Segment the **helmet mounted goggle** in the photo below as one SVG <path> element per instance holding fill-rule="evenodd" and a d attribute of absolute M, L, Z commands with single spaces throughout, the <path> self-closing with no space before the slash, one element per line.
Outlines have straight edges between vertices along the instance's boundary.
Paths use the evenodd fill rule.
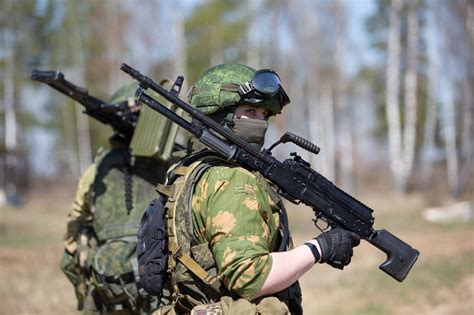
<path fill-rule="evenodd" d="M 251 80 L 239 86 L 238 92 L 242 102 L 253 104 L 257 104 L 270 99 L 276 96 L 278 97 L 282 107 L 288 104 L 290 100 L 282 86 L 280 79 L 277 73 L 270 69 L 262 69 L 254 73 Z"/>

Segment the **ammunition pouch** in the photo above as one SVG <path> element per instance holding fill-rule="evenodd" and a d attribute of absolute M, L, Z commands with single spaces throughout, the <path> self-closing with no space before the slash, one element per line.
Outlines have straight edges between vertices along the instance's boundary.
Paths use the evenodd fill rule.
<path fill-rule="evenodd" d="M 137 263 L 135 254 L 136 242 L 136 237 L 124 237 L 122 238 L 108 240 L 97 248 L 90 268 L 91 276 L 91 280 L 97 293 L 99 294 L 101 302 L 108 311 L 115 311 L 125 309 L 134 311 L 140 308 L 146 310 L 145 299 L 140 293 Z"/>

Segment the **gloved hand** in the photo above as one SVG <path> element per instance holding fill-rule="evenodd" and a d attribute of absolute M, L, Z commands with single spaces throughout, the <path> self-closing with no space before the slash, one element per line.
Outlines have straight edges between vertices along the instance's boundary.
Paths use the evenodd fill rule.
<path fill-rule="evenodd" d="M 321 257 L 319 261 L 321 263 L 327 263 L 335 268 L 342 269 L 349 264 L 353 255 L 353 247 L 359 246 L 360 240 L 359 235 L 341 228 L 337 227 L 321 234 L 314 239 L 319 243 L 321 250 Z"/>

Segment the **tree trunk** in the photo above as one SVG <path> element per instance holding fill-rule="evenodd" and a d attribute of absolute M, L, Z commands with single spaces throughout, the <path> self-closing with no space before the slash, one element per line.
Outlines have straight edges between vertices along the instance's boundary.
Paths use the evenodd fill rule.
<path fill-rule="evenodd" d="M 14 25 L 8 25 L 3 32 L 4 49 L 6 50 L 5 71 L 3 75 L 4 80 L 3 83 L 4 87 L 3 103 L 4 109 L 5 129 L 4 134 L 5 138 L 4 165 L 4 185 L 0 194 L 4 196 L 3 201 L 8 202 L 17 196 L 18 190 L 17 185 L 18 149 L 17 141 L 18 137 L 18 132 L 17 119 L 15 109 L 15 58 L 16 30 Z M 14 10 L 14 1 L 7 1 L 7 5 L 2 9 L 12 14 Z M 10 32 L 10 37 L 7 36 Z"/>
<path fill-rule="evenodd" d="M 186 79 L 188 78 L 186 68 L 187 62 L 186 45 L 185 41 L 184 24 L 184 20 L 182 11 L 182 3 L 178 1 L 178 8 L 173 10 L 172 17 L 173 32 L 174 38 L 173 37 L 175 48 L 174 63 L 173 67 L 174 72 L 184 76 L 185 80 L 184 80 L 181 94 L 182 93 L 181 97 L 185 98 L 188 91 L 188 87 L 189 85 Z"/>
<path fill-rule="evenodd" d="M 431 6 L 429 9 L 427 21 L 427 29 L 431 30 L 427 37 L 428 65 L 428 75 L 427 98 L 425 121 L 423 139 L 423 146 L 421 158 L 421 174 L 422 186 L 426 189 L 430 182 L 432 174 L 433 164 L 435 149 L 435 138 L 437 118 L 437 113 L 439 94 L 439 48 L 436 40 L 438 32 L 438 26 L 436 22 L 438 13 L 437 6 Z"/>
<path fill-rule="evenodd" d="M 261 0 L 254 0 L 247 3 L 248 7 L 250 26 L 247 30 L 247 46 L 246 53 L 247 65 L 256 68 L 260 68 L 260 53 L 261 31 L 261 19 L 259 19 L 257 15 L 260 11 L 261 5 Z"/>
<path fill-rule="evenodd" d="M 398 98 L 399 94 L 399 85 L 400 45 L 400 13 L 402 5 L 401 0 L 391 0 L 391 6 L 389 23 L 388 46 L 388 59 L 386 71 L 386 111 L 388 127 L 388 139 L 390 159 L 390 168 L 394 181 L 395 187 L 398 192 L 402 192 L 402 180 L 400 171 L 402 167 L 401 152 L 401 132 L 400 121 L 399 102 Z"/>
<path fill-rule="evenodd" d="M 406 192 L 409 178 L 413 167 L 413 163 L 415 154 L 416 136 L 417 108 L 417 71 L 418 45 L 419 30 L 417 12 L 417 4 L 415 0 L 408 5 L 408 22 L 407 65 L 407 69 L 405 75 L 404 85 L 405 91 L 405 116 L 403 138 L 403 166 L 400 172 L 400 183 L 402 192 Z"/>
<path fill-rule="evenodd" d="M 321 156 L 314 156 L 314 165 L 320 164 L 321 173 L 326 177 L 332 181 L 336 181 L 335 146 L 336 148 L 334 132 L 335 128 L 333 93 L 332 92 L 333 82 L 326 82 L 321 84 L 319 103 L 317 107 L 315 106 L 310 107 L 310 130 L 314 129 L 310 134 L 319 136 L 313 138 L 313 142 L 322 148 L 321 151 Z M 316 159 L 323 162 L 316 163 Z"/>
<path fill-rule="evenodd" d="M 223 45 L 221 36 L 222 36 L 220 28 L 221 28 L 220 24 L 221 24 L 219 21 L 218 23 L 214 25 L 210 25 L 211 30 L 210 30 L 212 35 L 210 38 L 211 41 L 210 46 L 212 49 L 210 57 L 210 66 L 215 66 L 223 63 L 224 60 L 223 55 Z"/>
<path fill-rule="evenodd" d="M 333 131 L 334 129 L 332 89 L 331 85 L 322 81 L 319 75 L 320 71 L 320 52 L 318 44 L 320 38 L 318 21 L 314 18 L 314 7 L 305 7 L 300 4 L 298 8 L 300 12 L 295 12 L 293 16 L 296 24 L 301 23 L 300 19 L 304 19 L 305 28 L 301 28 L 301 39 L 300 43 L 304 45 L 301 49 L 304 68 L 296 73 L 296 80 L 302 80 L 294 86 L 293 93 L 298 94 L 303 90 L 305 94 L 304 103 L 306 107 L 304 113 L 300 116 L 300 120 L 308 122 L 307 128 L 309 136 L 309 140 L 322 148 L 321 154 L 317 156 L 313 154 L 305 153 L 308 154 L 308 159 L 315 169 L 319 170 L 331 180 L 335 179 Z M 301 68 L 301 63 L 297 61 L 296 68 Z M 305 74 L 302 77 L 300 73 Z"/>
<path fill-rule="evenodd" d="M 473 152 L 474 126 L 473 121 L 474 117 L 474 107 L 472 90 L 472 86 L 474 78 L 474 3 L 470 2 L 467 9 L 466 24 L 467 40 L 469 51 L 466 62 L 467 62 L 468 66 L 466 70 L 466 78 L 462 87 L 463 91 L 464 99 L 462 113 L 463 122 L 462 125 L 463 127 L 461 135 L 461 169 L 459 177 L 459 186 L 461 190 L 459 194 L 469 185 L 469 181 L 472 177 L 473 157 Z"/>
<path fill-rule="evenodd" d="M 443 135 L 445 146 L 447 169 L 447 177 L 449 186 L 452 193 L 455 196 L 458 192 L 458 159 L 456 139 L 456 120 L 454 108 L 453 93 L 453 87 L 449 82 L 445 82 L 446 91 L 442 103 L 442 113 L 441 118 Z"/>
<path fill-rule="evenodd" d="M 91 146 L 89 126 L 89 120 L 88 116 L 82 113 L 83 109 L 82 105 L 75 103 L 75 113 L 77 133 L 77 138 L 79 162 L 79 173 L 83 173 L 87 167 L 91 164 L 92 160 Z M 83 41 L 80 32 L 80 25 L 74 12 L 76 12 L 76 4 L 71 3 L 71 15 L 70 13 L 71 21 L 71 38 L 70 42 L 71 48 L 71 59 L 76 69 L 78 82 L 81 86 L 85 84 L 85 73 L 86 65 L 84 61 L 84 54 Z"/>
<path fill-rule="evenodd" d="M 122 54 L 123 50 L 121 36 L 122 37 L 120 15 L 120 1 L 115 2 L 113 1 L 104 1 L 105 11 L 105 22 L 106 28 L 105 33 L 107 62 L 108 66 L 108 80 L 107 84 L 108 88 L 108 95 L 112 95 L 115 91 L 125 83 L 124 80 L 125 76 L 117 75 L 117 71 L 118 67 L 124 59 Z"/>
<path fill-rule="evenodd" d="M 337 79 L 335 84 L 336 94 L 336 106 L 340 119 L 337 126 L 338 131 L 340 166 L 340 182 L 343 188 L 349 192 L 354 192 L 354 176 L 353 147 L 351 110 L 347 105 L 347 84 L 344 72 L 346 62 L 345 53 L 347 46 L 346 14 L 342 2 L 339 0 L 336 3 L 336 25 L 337 29 L 335 61 L 335 75 Z"/>

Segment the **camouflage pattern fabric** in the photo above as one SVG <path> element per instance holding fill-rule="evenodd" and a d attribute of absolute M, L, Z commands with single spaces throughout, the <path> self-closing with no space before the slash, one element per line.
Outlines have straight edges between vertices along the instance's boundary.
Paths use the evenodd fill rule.
<path fill-rule="evenodd" d="M 124 172 L 126 147 L 117 148 L 99 153 L 94 162 L 81 177 L 68 219 L 67 232 L 65 242 L 65 254 L 60 267 L 75 287 L 79 303 L 79 309 L 83 309 L 83 314 L 144 314 L 145 302 L 138 292 L 133 275 L 133 261 L 136 257 L 136 232 L 142 212 L 149 200 L 155 196 L 155 185 L 164 178 L 166 166 L 156 160 L 136 158 L 131 168 L 132 179 L 133 209 L 129 212 L 125 205 L 125 179 Z"/>
<path fill-rule="evenodd" d="M 204 173 L 197 184 L 192 198 L 193 224 L 199 242 L 209 242 L 217 266 L 218 276 L 229 290 L 248 300 L 252 300 L 261 288 L 269 273 L 272 262 L 270 252 L 275 251 L 280 222 L 278 200 L 272 199 L 269 185 L 262 177 L 237 166 L 226 165 L 212 167 Z"/>
<path fill-rule="evenodd" d="M 228 107 L 234 106 L 240 101 L 240 97 L 237 91 L 237 87 L 251 80 L 256 70 L 247 66 L 238 64 L 223 64 L 211 68 L 206 71 L 196 83 L 191 90 L 190 104 L 194 107 L 198 108 L 206 114 L 211 114 Z M 259 106 L 263 106 L 269 110 L 274 115 L 280 113 L 282 108 L 279 98 L 275 97 L 255 105 Z"/>
<path fill-rule="evenodd" d="M 274 297 L 270 297 L 264 298 L 257 303 L 252 303 L 245 299 L 240 299 L 234 300 L 229 297 L 223 297 L 220 302 L 201 305 L 194 307 L 191 312 L 191 315 L 249 315 L 253 314 L 257 315 L 288 315 L 291 313 L 285 304 Z"/>
<path fill-rule="evenodd" d="M 78 236 L 82 227 L 90 224 L 93 220 L 92 207 L 89 206 L 92 204 L 92 192 L 91 188 L 97 171 L 96 165 L 92 163 L 86 170 L 81 177 L 79 181 L 75 196 L 72 203 L 70 213 L 69 211 L 67 222 L 67 230 L 64 245 L 67 251 L 72 254 L 75 253 L 78 247 Z"/>

